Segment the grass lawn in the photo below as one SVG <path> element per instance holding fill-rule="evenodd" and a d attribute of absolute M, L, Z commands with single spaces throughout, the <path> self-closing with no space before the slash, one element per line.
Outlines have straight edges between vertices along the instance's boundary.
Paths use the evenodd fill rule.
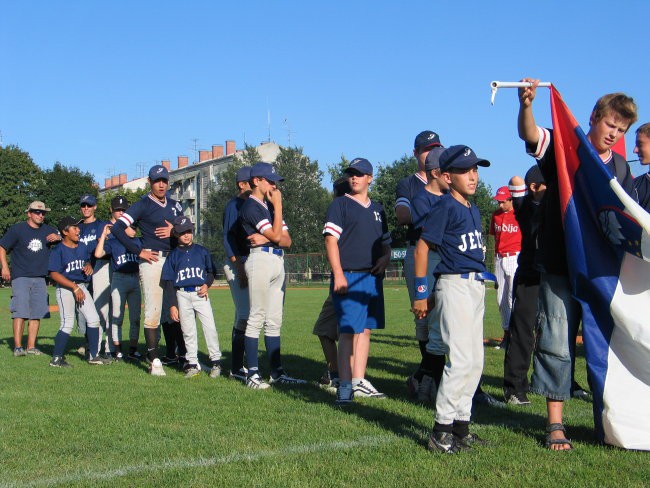
<path fill-rule="evenodd" d="M 499 409 L 481 406 L 474 414 L 474 430 L 493 444 L 456 456 L 435 455 L 425 450 L 426 440 L 432 425 L 432 408 L 408 401 L 403 380 L 415 369 L 419 356 L 405 287 L 386 287 L 387 328 L 373 336 L 367 377 L 390 398 L 385 400 L 360 400 L 344 411 L 333 406 L 333 396 L 313 386 L 255 391 L 227 378 L 210 379 L 206 374 L 187 381 L 180 372 L 167 368 L 167 377 L 147 376 L 144 365 L 116 364 L 103 367 L 86 365 L 75 352 L 67 356 L 74 369 L 65 370 L 48 367 L 49 356 L 14 358 L 10 316 L 8 311 L 9 289 L 0 290 L 0 364 L 1 368 L 0 437 L 0 487 L 29 486 L 415 486 L 465 486 L 475 481 L 482 486 L 649 486 L 650 478 L 648 454 L 600 446 L 593 441 L 591 404 L 576 399 L 566 405 L 566 422 L 576 450 L 568 453 L 553 453 L 542 448 L 545 413 L 545 399 L 531 395 L 532 407 Z M 321 348 L 311 331 L 327 289 L 288 289 L 283 330 L 283 362 L 289 374 L 316 381 L 324 370 Z M 210 291 L 226 367 L 230 364 L 230 337 L 233 309 L 228 289 Z M 501 399 L 503 351 L 486 347 L 484 389 Z M 493 289 L 488 292 L 484 335 L 489 338 L 501 336 Z M 58 313 L 42 322 L 39 347 L 50 355 L 59 322 Z M 577 359 L 577 382 L 587 385 L 584 358 Z M 69 343 L 75 350 L 82 340 L 74 335 Z M 266 371 L 268 361 L 262 356 L 260 366 Z"/>

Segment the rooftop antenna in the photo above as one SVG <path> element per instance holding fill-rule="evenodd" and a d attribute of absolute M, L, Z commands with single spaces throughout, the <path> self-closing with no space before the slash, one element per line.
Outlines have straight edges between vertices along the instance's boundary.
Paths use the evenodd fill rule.
<path fill-rule="evenodd" d="M 199 158 L 198 151 L 198 145 L 199 139 L 197 138 L 192 138 L 191 140 L 193 144 L 194 145 L 189 148 L 194 151 L 195 157 L 193 163 L 195 163 L 197 162 Z"/>
<path fill-rule="evenodd" d="M 138 178 L 143 178 L 145 174 L 146 166 L 147 165 L 143 162 L 139 162 L 137 163 L 136 164 L 136 173 Z"/>
<path fill-rule="evenodd" d="M 0 148 L 3 147 L 3 140 L 2 131 L 0 131 Z"/>
<path fill-rule="evenodd" d="M 288 118 L 285 118 L 283 122 L 286 127 L 287 130 L 288 146 L 291 147 L 291 140 L 292 132 L 290 126 L 290 124 Z"/>
<path fill-rule="evenodd" d="M 268 98 L 267 100 L 267 121 L 268 137 L 267 142 L 271 142 L 271 114 L 268 102 Z"/>

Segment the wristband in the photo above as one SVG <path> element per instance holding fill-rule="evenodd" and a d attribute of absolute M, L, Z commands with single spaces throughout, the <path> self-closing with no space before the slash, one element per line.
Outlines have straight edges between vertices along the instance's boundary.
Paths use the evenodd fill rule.
<path fill-rule="evenodd" d="M 414 282 L 415 295 L 415 299 L 418 300 L 427 299 L 429 294 L 428 291 L 428 283 L 426 277 L 415 277 Z"/>
<path fill-rule="evenodd" d="M 79 286 L 75 286 L 75 288 L 73 288 L 72 292 L 73 290 L 73 294 L 74 293 L 79 289 L 81 288 Z"/>

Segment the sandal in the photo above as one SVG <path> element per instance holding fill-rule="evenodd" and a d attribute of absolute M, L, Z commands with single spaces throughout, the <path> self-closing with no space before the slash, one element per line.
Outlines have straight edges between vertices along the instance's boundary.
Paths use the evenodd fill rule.
<path fill-rule="evenodd" d="M 556 439 L 551 438 L 550 435 L 552 432 L 559 431 L 566 433 L 565 427 L 560 423 L 553 423 L 546 426 L 546 439 L 545 444 L 547 449 L 554 450 L 552 447 L 554 445 L 567 445 L 570 447 L 567 449 L 559 449 L 562 451 L 568 451 L 573 450 L 573 446 L 570 440 L 565 437 Z"/>

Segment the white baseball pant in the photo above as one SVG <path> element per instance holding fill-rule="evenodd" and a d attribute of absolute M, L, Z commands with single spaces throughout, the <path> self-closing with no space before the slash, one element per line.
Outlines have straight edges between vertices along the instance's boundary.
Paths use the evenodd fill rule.
<path fill-rule="evenodd" d="M 61 321 L 60 330 L 69 335 L 71 334 L 74 326 L 75 316 L 75 312 L 84 317 L 87 328 L 98 328 L 100 325 L 100 320 L 92 296 L 88 291 L 85 284 L 80 283 L 76 285 L 85 293 L 85 299 L 82 304 L 78 304 L 75 300 L 73 292 L 67 288 L 57 286 L 56 291 L 57 302 Z"/>
<path fill-rule="evenodd" d="M 248 278 L 250 309 L 245 336 L 252 338 L 259 338 L 260 333 L 263 328 L 265 336 L 272 337 L 279 337 L 282 324 L 285 289 L 285 274 L 283 257 L 258 249 L 251 249 L 251 253 L 245 264 L 246 273 Z"/>
<path fill-rule="evenodd" d="M 139 266 L 139 277 L 144 303 L 144 328 L 158 328 L 160 324 L 163 305 L 163 289 L 161 285 L 161 279 L 162 269 L 165 262 L 166 258 L 158 254 L 158 261 L 151 263 L 141 260 Z"/>
<path fill-rule="evenodd" d="M 519 252 L 510 255 L 501 257 L 497 254 L 495 257 L 495 273 L 497 280 L 498 287 L 497 292 L 497 301 L 501 317 L 501 326 L 504 331 L 509 330 L 509 325 L 513 299 L 513 283 L 518 264 L 517 260 Z"/>
<path fill-rule="evenodd" d="M 178 289 L 176 293 L 178 304 L 179 316 L 185 344 L 187 350 L 186 359 L 188 363 L 198 365 L 198 338 L 195 314 L 199 317 L 202 327 L 207 347 L 210 360 L 215 361 L 219 360 L 222 356 L 221 352 L 211 304 L 208 297 L 200 297 L 196 291 L 189 292 Z"/>
<path fill-rule="evenodd" d="M 237 271 L 237 267 L 230 260 L 226 260 L 223 267 L 226 279 L 228 283 L 235 308 L 235 313 L 233 327 L 241 331 L 245 331 L 250 310 L 249 293 L 248 287 L 241 288 L 239 277 Z"/>

